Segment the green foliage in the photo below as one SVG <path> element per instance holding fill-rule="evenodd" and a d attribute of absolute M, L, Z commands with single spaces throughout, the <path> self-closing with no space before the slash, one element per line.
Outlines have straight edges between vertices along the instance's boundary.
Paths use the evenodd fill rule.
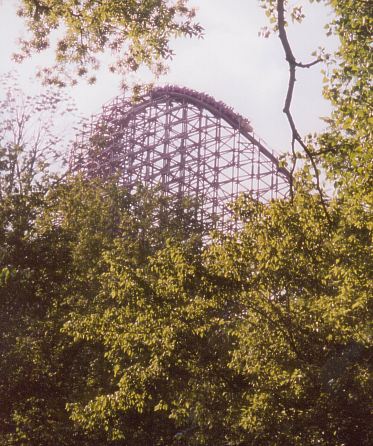
<path fill-rule="evenodd" d="M 56 161 L 55 144 L 61 141 L 52 131 L 55 123 L 52 119 L 62 107 L 64 100 L 60 92 L 48 92 L 36 97 L 24 96 L 14 84 L 7 92 L 1 104 L 0 206 L 0 326 L 2 337 L 0 342 L 1 362 L 0 398 L 2 402 L 0 410 L 0 443 L 6 445 L 52 445 L 58 441 L 60 445 L 87 444 L 78 429 L 71 430 L 71 424 L 65 411 L 66 395 L 73 393 L 79 385 L 80 369 L 84 368 L 84 354 L 65 337 L 60 336 L 60 327 L 66 315 L 66 308 L 63 304 L 66 288 L 64 284 L 70 273 L 69 256 L 60 227 L 45 231 L 38 222 L 47 212 L 50 205 L 48 194 L 56 178 L 48 168 L 50 162 Z"/>
<path fill-rule="evenodd" d="M 330 31 L 341 35 L 341 47 L 326 92 L 335 105 L 328 131 L 320 137 L 315 157 L 336 184 L 333 198 L 324 203 L 314 189 L 308 165 L 295 177 L 293 198 L 262 204 L 243 196 L 234 206 L 243 226 L 235 234 L 206 237 L 206 229 L 197 223 L 194 204 L 165 199 L 159 192 L 139 189 L 131 193 L 115 183 L 75 177 L 55 182 L 44 161 L 36 164 L 34 152 L 44 156 L 53 143 L 42 148 L 27 139 L 23 130 L 33 113 L 23 113 L 9 94 L 2 108 L 24 117 L 21 123 L 5 114 L 2 120 L 0 163 L 0 322 L 1 326 L 0 443 L 7 446 L 92 445 L 132 446 L 291 445 L 369 446 L 373 437 L 371 412 L 373 391 L 372 370 L 372 329 L 371 176 L 369 164 L 372 153 L 369 100 L 369 16 L 366 2 L 331 1 L 337 15 Z M 10 138 L 14 134 L 22 135 L 22 144 Z M 276 1 L 267 2 L 274 14 Z M 49 98 L 41 104 L 53 104 L 54 98 Z M 48 7 L 39 17 L 52 13 Z"/>
<path fill-rule="evenodd" d="M 111 264 L 108 256 L 123 255 L 135 271 L 147 262 L 148 256 L 166 248 L 166 238 L 172 237 L 181 244 L 186 239 L 196 253 L 201 250 L 201 227 L 195 220 L 193 208 L 185 209 L 179 202 L 169 202 L 153 193 L 141 190 L 134 194 L 113 184 L 102 184 L 77 178 L 63 184 L 49 187 L 46 197 L 36 185 L 25 194 L 14 193 L 3 199 L 0 213 L 2 248 L 0 262 L 0 285 L 2 325 L 2 362 L 5 366 L 0 385 L 3 424 L 0 433 L 1 443 L 8 445 L 47 445 L 57 442 L 64 445 L 104 444 L 111 438 L 105 430 L 80 428 L 66 409 L 69 403 L 87 404 L 102 394 L 106 395 L 116 390 L 117 380 L 116 363 L 111 362 L 106 343 L 102 343 L 97 331 L 90 337 L 87 333 L 95 322 L 93 314 L 104 310 L 107 304 L 99 299 L 103 292 L 103 278 L 111 274 Z M 86 333 L 80 336 L 66 329 L 78 318 L 88 317 L 91 324 Z M 144 417 L 145 431 L 150 432 L 149 419 Z M 134 438 L 142 436 L 135 431 Z"/>
<path fill-rule="evenodd" d="M 370 411 L 372 389 L 371 370 L 372 340 L 371 336 L 372 288 L 369 276 L 373 265 L 369 245 L 370 240 L 367 228 L 353 229 L 338 213 L 338 203 L 331 203 L 329 210 L 333 219 L 333 227 L 326 221 L 319 198 L 301 190 L 299 185 L 293 203 L 278 200 L 267 207 L 251 201 L 239 205 L 247 224 L 244 229 L 235 239 L 220 246 L 211 246 L 215 260 L 212 266 L 219 273 L 241 284 L 235 300 L 240 302 L 243 311 L 233 331 L 237 338 L 232 355 L 231 367 L 248 378 L 252 385 L 251 391 L 246 393 L 246 404 L 241 407 L 241 417 L 237 422 L 247 431 L 246 444 L 301 445 L 305 444 L 352 445 L 357 444 L 368 445 L 372 433 Z"/>
<path fill-rule="evenodd" d="M 373 124 L 371 84 L 371 75 L 373 68 L 371 45 L 373 22 L 370 3 L 362 0 L 356 1 L 340 0 L 331 2 L 336 12 L 336 17 L 330 26 L 329 31 L 338 35 L 341 43 L 336 55 L 336 63 L 329 67 L 330 72 L 325 89 L 325 94 L 334 107 L 334 111 L 328 120 L 329 130 L 319 138 L 320 149 L 323 154 L 321 160 L 328 175 L 339 195 L 340 199 L 344 201 L 344 216 L 350 220 L 352 224 L 359 226 L 371 219 L 371 207 L 373 203 L 373 175 L 372 168 Z"/>
<path fill-rule="evenodd" d="M 91 83 L 96 82 L 94 73 L 99 67 L 98 55 L 111 51 L 113 62 L 109 68 L 122 74 L 136 70 L 143 64 L 158 72 L 164 69 L 163 62 L 172 56 L 173 52 L 169 44 L 170 39 L 179 36 L 201 36 L 202 30 L 201 26 L 194 22 L 194 10 L 187 7 L 185 0 L 171 2 L 162 0 L 140 1 L 102 1 L 83 0 L 78 2 L 74 0 L 20 0 L 18 14 L 24 18 L 31 37 L 21 41 L 20 53 L 14 57 L 20 61 L 34 53 L 47 49 L 50 45 L 52 32 L 58 30 L 58 39 L 55 48 L 55 66 L 43 68 L 39 73 L 45 82 L 63 85 L 67 82 L 76 83 L 79 77 L 84 77 Z"/>
<path fill-rule="evenodd" d="M 224 333 L 224 320 L 228 307 L 227 297 L 215 298 L 221 289 L 206 273 L 201 262 L 200 250 L 194 241 L 168 238 L 163 246 L 144 260 L 134 258 L 126 243 L 119 239 L 112 250 L 104 255 L 107 267 L 101 278 L 101 289 L 87 313 L 72 315 L 64 330 L 78 340 L 89 342 L 94 340 L 103 346 L 112 371 L 113 387 L 110 392 L 100 393 L 86 404 L 80 402 L 69 405 L 73 419 L 89 431 L 107 431 L 108 441 L 123 439 L 124 444 L 138 445 L 207 444 L 213 439 L 222 444 L 228 427 L 224 420 L 227 400 L 233 403 L 234 392 L 230 388 L 238 377 L 228 369 L 229 355 L 229 333 Z"/>

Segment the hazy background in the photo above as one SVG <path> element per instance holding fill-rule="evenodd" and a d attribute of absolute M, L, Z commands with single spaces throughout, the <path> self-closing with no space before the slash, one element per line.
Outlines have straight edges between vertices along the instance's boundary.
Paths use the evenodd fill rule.
<path fill-rule="evenodd" d="M 169 73 L 155 82 L 160 85 L 175 84 L 205 92 L 222 101 L 250 119 L 256 134 L 265 140 L 272 149 L 281 153 L 289 150 L 290 132 L 282 110 L 288 82 L 288 69 L 279 39 L 275 35 L 267 39 L 258 36 L 259 29 L 269 23 L 257 0 L 192 0 L 191 4 L 197 7 L 197 19 L 205 28 L 205 39 L 179 39 L 172 44 L 176 54 L 170 65 Z M 34 81 L 36 66 L 51 62 L 51 53 L 38 56 L 19 65 L 12 62 L 11 55 L 16 49 L 16 38 L 25 33 L 21 21 L 15 14 L 16 0 L 0 0 L 0 32 L 1 38 L 0 63 L 0 74 L 15 69 L 19 74 L 24 90 L 36 90 L 38 83 Z M 294 115 L 301 134 L 322 130 L 325 124 L 318 118 L 329 113 L 329 105 L 322 97 L 322 77 L 320 73 L 321 65 L 307 70 L 299 70 L 293 104 Z M 290 25 L 288 33 L 297 59 L 306 62 L 312 60 L 311 53 L 320 45 L 329 49 L 335 48 L 336 42 L 325 37 L 323 27 L 331 18 L 331 13 L 321 4 L 308 5 L 306 1 L 291 1 L 290 5 L 305 4 L 306 20 L 300 25 Z M 120 78 L 108 73 L 104 65 L 98 75 L 98 82 L 91 86 L 84 84 L 68 89 L 69 94 L 75 99 L 80 113 L 87 116 L 100 111 L 101 105 L 120 93 Z M 138 76 L 138 80 L 151 81 L 151 76 L 144 69 Z"/>

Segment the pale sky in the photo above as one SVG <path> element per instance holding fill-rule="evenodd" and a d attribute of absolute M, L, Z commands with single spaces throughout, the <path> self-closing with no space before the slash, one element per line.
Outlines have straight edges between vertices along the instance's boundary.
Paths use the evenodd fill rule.
<path fill-rule="evenodd" d="M 265 140 L 272 149 L 279 153 L 289 150 L 290 132 L 282 111 L 288 80 L 288 69 L 279 39 L 275 36 L 265 39 L 258 36 L 258 32 L 262 26 L 267 25 L 267 19 L 257 0 L 191 0 L 191 5 L 197 6 L 197 19 L 205 28 L 205 39 L 179 39 L 172 44 L 177 56 L 170 62 L 169 73 L 158 80 L 156 84 L 176 84 L 205 92 L 222 101 L 250 119 L 256 134 Z M 293 111 L 301 134 L 323 130 L 324 124 L 318 117 L 327 115 L 330 110 L 329 104 L 323 99 L 321 93 L 322 86 L 321 65 L 298 73 L 293 106 Z M 15 41 L 22 32 L 22 23 L 15 15 L 16 0 L 0 0 L 0 34 L 2 43 L 0 53 L 0 74 L 14 69 L 19 73 L 24 89 L 30 88 L 30 78 L 35 77 L 35 66 L 51 61 L 48 55 L 43 55 L 19 65 L 11 62 L 11 55 L 16 48 Z M 289 35 L 295 54 L 300 61 L 307 62 L 313 58 L 309 55 L 318 47 L 334 48 L 335 42 L 325 37 L 323 27 L 330 19 L 330 12 L 322 5 L 310 5 L 305 1 L 290 1 L 291 5 L 302 3 L 306 5 L 306 19 L 302 25 L 289 26 Z M 100 106 L 120 93 L 119 79 L 102 69 L 94 86 L 82 85 L 69 89 L 69 93 L 76 101 L 80 112 L 87 116 L 100 111 Z M 141 73 L 138 80 L 150 81 L 149 76 Z"/>

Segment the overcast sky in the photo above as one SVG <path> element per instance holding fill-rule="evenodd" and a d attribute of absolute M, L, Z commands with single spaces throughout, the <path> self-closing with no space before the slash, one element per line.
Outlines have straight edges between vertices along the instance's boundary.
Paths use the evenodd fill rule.
<path fill-rule="evenodd" d="M 282 111 L 288 78 L 288 71 L 279 39 L 275 36 L 265 39 L 258 36 L 258 32 L 267 22 L 264 12 L 258 5 L 258 0 L 191 0 L 191 4 L 197 6 L 197 19 L 205 28 L 205 39 L 179 39 L 173 43 L 176 56 L 170 63 L 169 73 L 157 81 L 158 84 L 177 84 L 205 92 L 233 107 L 237 111 L 251 120 L 255 133 L 265 140 L 271 148 L 279 152 L 288 151 L 290 136 L 289 129 Z M 319 117 L 329 113 L 329 105 L 321 96 L 322 82 L 320 66 L 309 69 L 298 73 L 293 109 L 299 129 L 302 134 L 323 129 L 323 124 Z M 28 88 L 30 78 L 34 78 L 36 65 L 48 61 L 48 56 L 38 57 L 20 65 L 12 63 L 11 55 L 16 48 L 15 41 L 22 32 L 22 22 L 15 16 L 15 0 L 0 0 L 0 32 L 1 36 L 0 69 L 1 74 L 15 68 L 20 75 L 24 88 Z M 297 58 L 305 62 L 310 60 L 312 51 L 320 46 L 333 47 L 333 42 L 325 37 L 323 27 L 330 19 L 330 12 L 322 5 L 313 4 L 305 8 L 307 18 L 302 25 L 290 26 L 289 37 Z M 98 82 L 94 86 L 81 85 L 68 91 L 75 99 L 81 112 L 87 115 L 99 112 L 101 105 L 120 93 L 119 79 L 103 70 L 99 74 Z M 302 3 L 307 5 L 307 1 L 289 1 L 292 5 Z M 149 77 L 142 74 L 143 80 L 150 81 Z"/>

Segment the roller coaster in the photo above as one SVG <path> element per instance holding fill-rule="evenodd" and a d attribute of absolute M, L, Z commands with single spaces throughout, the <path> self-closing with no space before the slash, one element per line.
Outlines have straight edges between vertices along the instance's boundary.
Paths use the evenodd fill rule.
<path fill-rule="evenodd" d="M 280 166 L 278 159 L 254 133 L 249 121 L 229 107 L 206 94 L 176 86 L 166 86 L 153 89 L 136 100 L 122 96 L 104 106 L 101 114 L 93 117 L 81 132 L 71 152 L 70 167 L 73 171 L 80 171 L 89 177 L 107 178 L 114 175 L 122 185 L 131 189 L 140 184 L 150 188 L 159 187 L 164 194 L 182 197 L 189 197 L 201 204 L 199 210 L 200 218 L 216 222 L 216 226 L 223 227 L 231 220 L 232 213 L 230 205 L 240 194 L 247 194 L 260 201 L 267 202 L 273 199 L 284 197 L 288 194 L 290 175 L 286 169 Z"/>

